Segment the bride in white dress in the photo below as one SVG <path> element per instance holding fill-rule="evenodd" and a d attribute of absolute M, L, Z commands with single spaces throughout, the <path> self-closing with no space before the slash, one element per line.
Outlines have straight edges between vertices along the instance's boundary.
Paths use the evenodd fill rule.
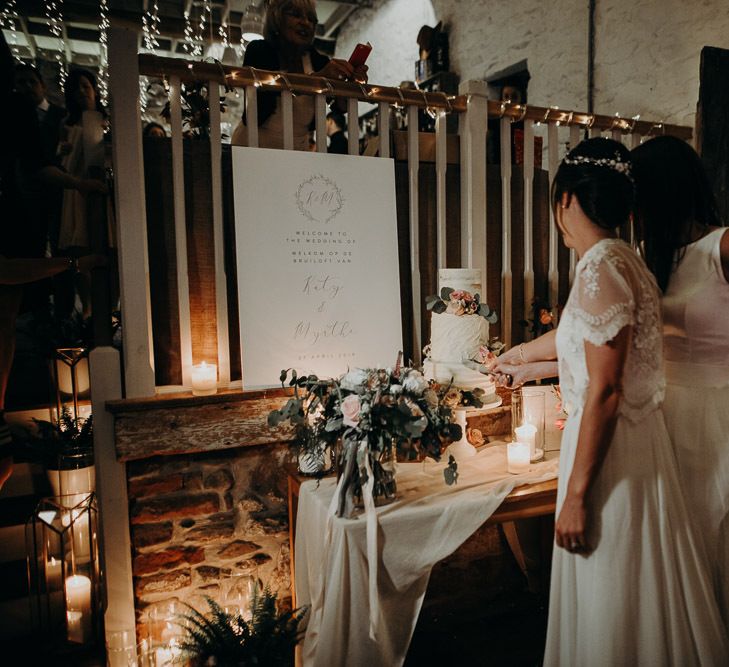
<path fill-rule="evenodd" d="M 689 145 L 675 137 L 661 136 L 644 143 L 632 152 L 637 190 L 637 229 L 648 267 L 654 274 L 663 295 L 664 341 L 666 369 L 665 419 L 674 447 L 685 495 L 713 566 L 714 584 L 726 627 L 729 632 L 729 230 L 720 226 L 711 189 L 699 157 Z"/>
<path fill-rule="evenodd" d="M 609 139 L 591 139 L 582 143 L 565 158 L 554 179 L 553 202 L 564 243 L 579 255 L 573 286 L 557 330 L 513 350 L 494 366 L 497 372 L 515 361 L 526 363 L 557 358 L 563 399 L 569 415 L 563 436 L 560 460 L 555 549 L 553 559 L 545 666 L 648 666 L 726 665 L 729 649 L 712 589 L 705 556 L 693 533 L 681 492 L 676 465 L 660 408 L 664 391 L 659 291 L 642 261 L 626 243 L 614 237 L 617 228 L 627 222 L 632 207 L 633 191 L 627 148 Z"/>

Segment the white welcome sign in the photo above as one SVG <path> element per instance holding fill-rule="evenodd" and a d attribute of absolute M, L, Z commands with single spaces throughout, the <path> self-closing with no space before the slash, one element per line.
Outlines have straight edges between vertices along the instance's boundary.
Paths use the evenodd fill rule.
<path fill-rule="evenodd" d="M 394 162 L 384 159 L 253 148 L 232 147 L 239 308 L 244 388 L 275 387 L 282 369 L 292 368 L 321 377 L 336 377 L 351 367 L 392 366 L 402 344 L 394 172 Z"/>

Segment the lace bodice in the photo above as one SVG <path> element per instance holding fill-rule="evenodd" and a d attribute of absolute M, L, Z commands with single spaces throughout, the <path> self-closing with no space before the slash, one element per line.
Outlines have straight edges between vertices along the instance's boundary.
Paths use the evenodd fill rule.
<path fill-rule="evenodd" d="M 617 239 L 604 239 L 589 248 L 577 264 L 574 282 L 557 331 L 557 345 L 560 381 L 565 405 L 569 413 L 581 411 L 589 381 L 584 346 L 585 340 L 596 345 L 604 345 L 615 337 L 624 326 L 633 326 L 632 336 L 623 379 L 623 395 L 618 412 L 632 421 L 638 421 L 662 402 L 664 393 L 663 357 L 659 291 L 652 276 L 641 259 L 625 242 Z"/>

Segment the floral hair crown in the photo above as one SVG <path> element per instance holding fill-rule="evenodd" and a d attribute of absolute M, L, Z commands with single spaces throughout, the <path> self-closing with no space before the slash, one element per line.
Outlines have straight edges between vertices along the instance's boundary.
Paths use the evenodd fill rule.
<path fill-rule="evenodd" d="M 566 156 L 563 161 L 564 164 L 571 165 L 590 165 L 600 167 L 606 167 L 624 175 L 633 183 L 633 179 L 632 175 L 630 162 L 624 160 L 616 150 L 613 158 L 595 158 L 581 155 L 573 157 Z"/>

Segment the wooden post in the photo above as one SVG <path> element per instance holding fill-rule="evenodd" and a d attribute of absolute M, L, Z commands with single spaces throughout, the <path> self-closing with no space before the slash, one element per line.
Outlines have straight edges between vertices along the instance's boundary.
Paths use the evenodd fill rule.
<path fill-rule="evenodd" d="M 149 396 L 155 394 L 152 348 L 151 314 L 144 177 L 139 100 L 139 73 L 137 55 L 137 32 L 112 23 L 109 32 L 109 78 L 111 102 L 113 165 L 116 179 L 115 194 L 120 282 L 121 308 L 123 315 L 123 336 L 126 397 Z"/>
<path fill-rule="evenodd" d="M 106 410 L 106 402 L 122 398 L 120 375 L 121 371 L 118 351 L 111 347 L 98 347 L 91 351 L 89 359 L 92 413 L 94 420 L 94 453 L 97 483 L 97 491 L 100 520 L 100 541 L 106 600 L 104 623 L 106 633 L 128 631 L 132 639 L 135 635 L 135 611 L 134 602 L 126 472 L 126 464 L 118 462 L 116 455 L 113 415 Z M 131 645 L 124 648 L 136 648 L 136 641 L 130 641 Z"/>

